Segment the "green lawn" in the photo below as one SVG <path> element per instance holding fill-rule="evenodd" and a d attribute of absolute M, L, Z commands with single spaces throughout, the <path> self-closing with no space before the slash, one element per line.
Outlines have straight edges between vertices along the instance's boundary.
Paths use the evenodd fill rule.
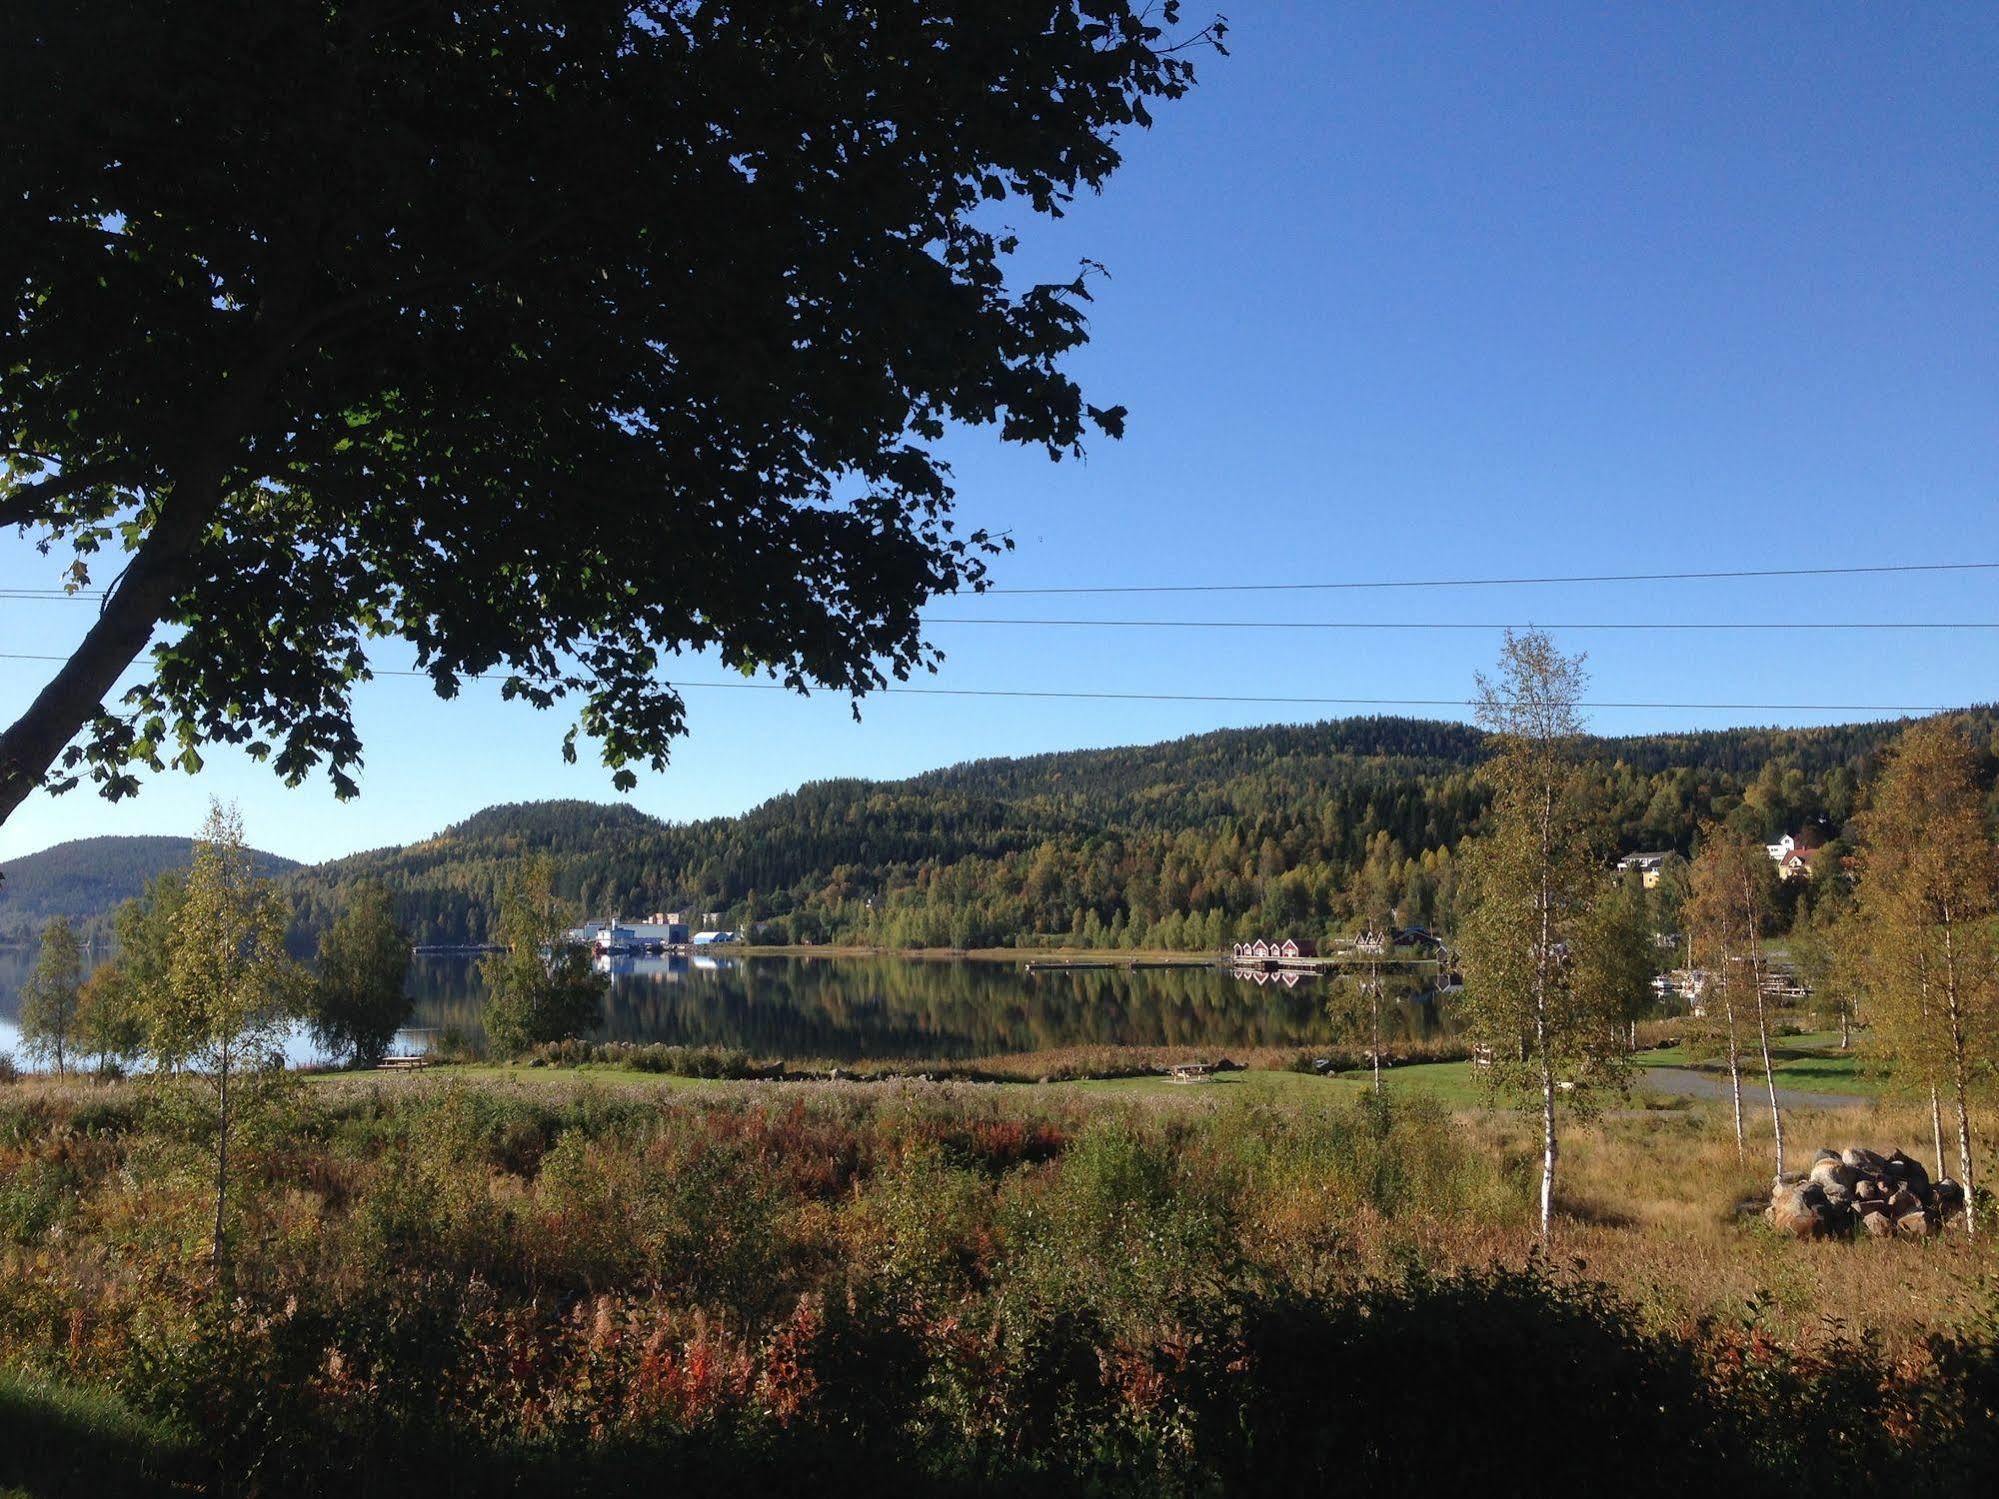
<path fill-rule="evenodd" d="M 722 1080 L 694 1078 L 602 1064 L 534 1067 L 486 1063 L 444 1064 L 418 1071 L 370 1070 L 329 1071 L 308 1074 L 314 1082 L 367 1080 L 393 1087 L 405 1081 L 452 1081 L 472 1083 L 516 1082 L 528 1085 L 549 1085 L 582 1081 L 650 1084 L 670 1091 L 715 1086 Z"/>
<path fill-rule="evenodd" d="M 187 1492 L 186 1477 L 192 1444 L 173 1428 L 135 1412 L 112 1393 L 49 1380 L 20 1370 L 0 1368 L 0 1494 L 62 1495 L 161 1494 Z"/>
<path fill-rule="evenodd" d="M 1183 1084 L 1158 1076 L 1053 1083 L 1046 1085 L 1101 1096 L 1140 1096 L 1233 1097 L 1256 1102 L 1301 1102 L 1358 1097 L 1373 1086 L 1370 1072 L 1344 1072 L 1328 1078 L 1301 1072 L 1252 1070 L 1218 1074 L 1201 1083 Z M 1474 1075 L 1468 1061 L 1391 1066 L 1382 1073 L 1385 1093 L 1424 1093 L 1457 1107 L 1487 1107 L 1493 1101 L 1483 1081 Z"/>
<path fill-rule="evenodd" d="M 1772 1052 L 1773 1068 L 1778 1086 L 1808 1092 L 1874 1097 L 1886 1092 L 1886 1079 L 1874 1072 L 1857 1048 L 1840 1049 L 1836 1030 L 1773 1039 Z M 1643 1068 L 1683 1068 L 1714 1076 L 1726 1076 L 1725 1063 L 1711 1056 L 1692 1061 L 1683 1047 L 1641 1053 L 1635 1060 Z M 1760 1060 L 1752 1046 L 1743 1056 L 1743 1066 L 1760 1076 Z"/>
<path fill-rule="evenodd" d="M 1356 1096 L 1372 1086 L 1366 1071 L 1345 1072 L 1332 1077 L 1288 1071 L 1252 1070 L 1219 1074 L 1202 1083 L 1182 1084 L 1160 1075 L 1000 1085 L 1065 1089 L 1093 1096 L 1230 1097 L 1256 1102 L 1297 1103 Z M 393 1087 L 406 1078 L 475 1083 L 512 1082 L 527 1086 L 552 1086 L 585 1082 L 645 1086 L 668 1091 L 694 1091 L 729 1085 L 725 1080 L 703 1079 L 597 1064 L 568 1067 L 532 1067 L 492 1064 L 438 1066 L 420 1074 L 354 1073 L 315 1074 L 319 1080 L 367 1078 Z M 1808 1092 L 1875 1097 L 1885 1090 L 1883 1079 L 1869 1072 L 1856 1051 L 1840 1052 L 1835 1032 L 1784 1038 L 1774 1049 L 1778 1086 Z M 1468 1061 L 1405 1064 L 1384 1070 L 1384 1089 L 1392 1094 L 1423 1093 L 1456 1108 L 1494 1107 L 1495 1099 Z M 1643 1073 L 1658 1069 L 1689 1069 L 1711 1076 L 1724 1072 L 1714 1059 L 1690 1061 L 1682 1047 L 1640 1053 L 1634 1060 L 1640 1069 L 1637 1092 L 1645 1095 Z M 781 1084 L 734 1083 L 738 1086 L 786 1086 Z"/>

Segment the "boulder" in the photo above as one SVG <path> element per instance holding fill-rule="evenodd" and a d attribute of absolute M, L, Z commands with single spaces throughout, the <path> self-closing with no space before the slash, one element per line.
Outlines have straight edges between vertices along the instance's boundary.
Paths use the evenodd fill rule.
<path fill-rule="evenodd" d="M 1829 1202 L 1823 1192 L 1812 1183 L 1786 1184 L 1779 1182 L 1773 1190 L 1765 1218 L 1776 1231 L 1800 1238 L 1818 1237 L 1837 1232 L 1842 1226 L 1842 1210 Z"/>
<path fill-rule="evenodd" d="M 1938 1223 L 1934 1215 L 1923 1209 L 1903 1216 L 1895 1220 L 1896 1233 L 1910 1237 L 1926 1237 L 1932 1235 L 1937 1231 Z"/>
<path fill-rule="evenodd" d="M 1886 1165 L 1885 1158 L 1875 1152 L 1854 1144 L 1841 1152 L 1840 1157 L 1845 1164 L 1870 1175 L 1878 1176 L 1882 1174 Z"/>
<path fill-rule="evenodd" d="M 1854 1197 L 1862 1203 L 1879 1200 L 1883 1194 L 1880 1182 L 1872 1177 L 1863 1176 L 1854 1188 Z"/>
<path fill-rule="evenodd" d="M 1887 1201 L 1887 1210 L 1890 1216 L 1898 1220 L 1904 1217 L 1921 1211 L 1923 1206 L 1921 1199 L 1907 1187 L 1903 1186 L 1894 1191 Z"/>
<path fill-rule="evenodd" d="M 1838 1161 L 1842 1159 L 1840 1153 L 1825 1147 L 1821 1147 L 1817 1151 L 1815 1157 L 1815 1164 L 1819 1161 Z"/>
<path fill-rule="evenodd" d="M 1896 1231 L 1896 1223 L 1884 1210 L 1879 1210 L 1880 1203 L 1873 1204 L 1878 1209 L 1871 1213 L 1863 1212 L 1860 1222 L 1863 1229 L 1872 1237 L 1883 1238 L 1890 1236 Z"/>
<path fill-rule="evenodd" d="M 1810 1170 L 1810 1180 L 1817 1184 L 1831 1196 L 1836 1191 L 1843 1196 L 1849 1194 L 1862 1178 L 1862 1173 L 1858 1169 L 1846 1164 L 1838 1157 L 1823 1152 Z"/>
<path fill-rule="evenodd" d="M 1888 1174 L 1899 1179 L 1920 1197 L 1928 1197 L 1930 1181 L 1927 1171 L 1920 1163 L 1898 1150 L 1889 1155 L 1886 1165 Z"/>
<path fill-rule="evenodd" d="M 1933 1184 L 1932 1195 L 1935 1204 L 1940 1211 L 1948 1211 L 1961 1208 L 1965 1196 L 1963 1187 L 1952 1178 L 1944 1177 L 1939 1179 Z"/>

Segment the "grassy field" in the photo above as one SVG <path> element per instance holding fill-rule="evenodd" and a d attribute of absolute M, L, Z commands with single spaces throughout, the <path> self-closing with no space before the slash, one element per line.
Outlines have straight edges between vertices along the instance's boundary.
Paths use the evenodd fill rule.
<path fill-rule="evenodd" d="M 1858 1047 L 1841 1048 L 1835 1030 L 1772 1039 L 1773 1070 L 1779 1087 L 1808 1092 L 1880 1097 L 1887 1091 L 1886 1079 L 1873 1067 Z M 1680 1047 L 1641 1052 L 1635 1060 L 1642 1069 L 1672 1068 L 1691 1070 L 1710 1077 L 1726 1078 L 1726 1063 L 1712 1057 L 1689 1057 Z M 1742 1057 L 1745 1081 L 1761 1082 L 1760 1055 L 1752 1049 Z"/>
<path fill-rule="evenodd" d="M 1260 1058 L 1244 1070 L 1219 1073 L 1200 1083 L 1177 1083 L 1158 1069 L 1138 1076 L 1089 1077 L 1041 1083 L 1035 1080 L 1038 1064 L 1031 1058 L 1013 1058 L 1014 1078 L 1002 1086 L 1065 1089 L 1086 1096 L 1227 1096 L 1252 1101 L 1328 1101 L 1352 1097 L 1371 1088 L 1371 1076 L 1365 1069 L 1349 1069 L 1328 1077 L 1289 1069 L 1274 1058 Z M 1840 1050 L 1836 1032 L 1787 1037 L 1772 1051 L 1779 1088 L 1871 1098 L 1882 1096 L 1885 1084 L 1856 1050 Z M 473 1063 L 434 1069 L 425 1076 L 445 1075 L 471 1083 L 505 1080 L 544 1086 L 580 1076 L 605 1085 L 652 1086 L 671 1091 L 748 1087 L 795 1087 L 797 1083 L 747 1083 L 684 1076 L 604 1063 L 553 1066 Z M 1383 1088 L 1393 1096 L 1420 1094 L 1460 1110 L 1520 1107 L 1519 1101 L 1494 1096 L 1483 1078 L 1465 1061 L 1410 1061 L 1384 1068 Z M 1650 1073 L 1681 1071 L 1719 1080 L 1727 1076 L 1719 1061 L 1691 1057 L 1678 1046 L 1638 1052 L 1633 1059 L 1637 1069 L 1628 1108 L 1679 1108 L 1685 1100 L 1646 1084 Z M 1122 1071 L 1130 1060 L 1107 1048 L 1099 1060 L 1104 1071 Z M 1760 1081 L 1760 1070 L 1745 1057 L 1745 1085 Z M 1165 1064 L 1149 1054 L 1138 1060 L 1157 1069 Z M 382 1074 L 320 1074 L 321 1080 Z M 1046 1069 L 1059 1075 L 1060 1069 L 1051 1062 Z"/>
<path fill-rule="evenodd" d="M 1747 1474 L 1812 1488 L 1843 1480 L 1850 1433 L 1863 1433 L 1869 1475 L 1970 1476 L 1961 1446 L 1942 1471 L 1904 1437 L 1916 1420 L 1970 1443 L 1993 1367 L 1990 1240 L 1800 1242 L 1775 1236 L 1755 1215 L 1774 1168 L 1765 1121 L 1739 1145 L 1719 1104 L 1685 1098 L 1565 1124 L 1552 1253 L 1536 1242 L 1537 1119 L 1491 1102 L 1465 1062 L 1391 1067 L 1379 1109 L 1360 1070 L 1330 1078 L 1265 1066 L 1180 1085 L 1155 1075 L 1058 1082 L 717 1081 L 605 1066 L 446 1066 L 412 1074 L 339 1073 L 277 1090 L 236 1141 L 230 1222 L 238 1257 L 223 1297 L 208 1257 L 212 1158 L 196 1093 L 157 1085 L 30 1079 L 0 1089 L 0 1493 L 611 1492 L 672 1472 L 683 1491 L 1173 1494 L 1318 1491 L 1332 1474 L 1361 1491 L 1418 1490 L 1476 1463 L 1506 1493 L 1548 1476 L 1534 1452 L 1509 1443 L 1540 1408 L 1589 1406 L 1569 1487 L 1633 1449 L 1670 1454 L 1683 1492 Z M 1793 1164 L 1822 1144 L 1922 1148 L 1925 1122 L 1908 1106 L 1788 1114 Z"/>

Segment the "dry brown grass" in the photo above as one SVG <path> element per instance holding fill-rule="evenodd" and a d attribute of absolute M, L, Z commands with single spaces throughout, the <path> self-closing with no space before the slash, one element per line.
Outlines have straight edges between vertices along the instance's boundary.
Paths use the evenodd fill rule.
<path fill-rule="evenodd" d="M 1738 1208 L 1766 1201 L 1774 1164 L 1766 1132 L 1750 1137 L 1748 1159 L 1739 1159 L 1730 1121 L 1721 1107 L 1709 1105 L 1673 1114 L 1609 1117 L 1568 1130 L 1561 1162 L 1556 1260 L 1616 1286 L 1660 1326 L 1707 1316 L 1734 1319 L 1752 1314 L 1789 1334 L 1833 1324 L 1876 1331 L 1892 1346 L 1961 1322 L 1990 1303 L 1992 1280 L 1999 1275 L 1999 1247 L 1991 1234 L 1971 1243 L 1957 1231 L 1928 1242 L 1845 1240 L 1801 1242 L 1771 1234 L 1758 1215 Z M 1906 1106 L 1881 1106 L 1786 1116 L 1789 1165 L 1801 1169 L 1819 1147 L 1860 1143 L 1883 1150 L 1899 1146 L 1928 1164 L 1931 1156 L 1926 1117 Z M 1536 1145 L 1532 1120 L 1484 1115 L 1466 1122 L 1494 1152 L 1532 1153 Z M 1469 1243 L 1439 1239 L 1461 1263 L 1522 1255 L 1530 1242 L 1524 1228 L 1517 1234 L 1469 1236 Z"/>

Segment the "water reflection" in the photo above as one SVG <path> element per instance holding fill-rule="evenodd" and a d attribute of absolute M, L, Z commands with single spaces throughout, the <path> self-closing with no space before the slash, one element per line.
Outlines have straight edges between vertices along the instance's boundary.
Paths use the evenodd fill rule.
<path fill-rule="evenodd" d="M 1181 1046 L 1214 1051 L 1261 1046 L 1305 1048 L 1358 1037 L 1355 995 L 1317 973 L 1262 984 L 1213 968 L 1100 968 L 1027 972 L 1018 964 L 999 961 L 684 955 L 603 960 L 612 981 L 597 1039 L 738 1048 L 760 1058 L 851 1060 L 958 1059 L 1087 1045 Z M 421 1050 L 439 1033 L 479 1040 L 485 993 L 476 958 L 426 953 L 413 959 L 410 977 L 416 1012 L 395 1050 Z M 1432 1037 L 1449 1028 L 1433 996 L 1416 979 L 1392 977 L 1383 1030 L 1391 1041 Z M 33 952 L 0 949 L 0 1048 L 18 1050 L 18 989 L 33 965 Z M 312 1060 L 310 1039 L 299 1035 L 290 1050 L 295 1061 Z"/>
<path fill-rule="evenodd" d="M 1212 1049 L 1325 1044 L 1352 1036 L 1352 1026 L 1328 1010 L 1335 986 L 1319 975 L 1302 975 L 1294 984 L 1249 982 L 1219 969 L 1096 968 L 1028 973 L 1016 963 L 976 960 L 929 961 L 900 958 L 729 957 L 671 956 L 605 960 L 601 965 L 613 978 L 598 1039 L 739 1048 L 760 1057 L 844 1060 L 923 1058 L 957 1059 L 1086 1045 L 1184 1046 Z M 475 961 L 426 955 L 414 970 L 418 1025 L 478 1036 L 483 994 Z M 1435 1035 L 1443 1022 L 1416 982 L 1404 979 L 1389 1004 L 1384 1027 L 1394 1040 Z"/>

